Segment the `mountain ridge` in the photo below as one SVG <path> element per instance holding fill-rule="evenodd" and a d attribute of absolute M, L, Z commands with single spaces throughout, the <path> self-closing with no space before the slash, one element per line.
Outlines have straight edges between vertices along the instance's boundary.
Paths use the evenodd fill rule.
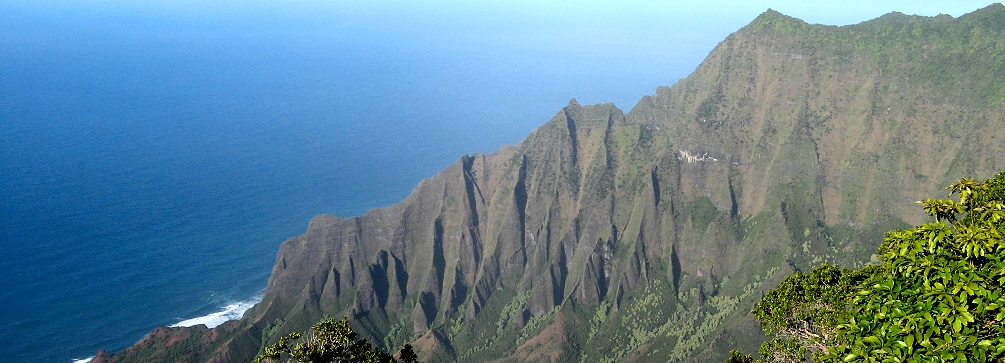
<path fill-rule="evenodd" d="M 644 97 L 626 114 L 611 104 L 581 106 L 574 99 L 518 145 L 506 146 L 491 154 L 467 155 L 420 184 L 400 203 L 347 219 L 324 215 L 313 218 L 306 233 L 282 243 L 263 300 L 239 320 L 214 328 L 161 328 L 124 352 L 97 355 L 96 362 L 145 360 L 231 362 L 250 360 L 261 346 L 289 332 L 303 329 L 324 315 L 346 315 L 361 334 L 385 348 L 412 341 L 426 361 L 702 361 L 722 359 L 730 347 L 754 350 L 764 336 L 747 312 L 759 295 L 786 274 L 826 260 L 854 266 L 868 262 L 884 231 L 916 224 L 925 218 L 911 202 L 934 194 L 958 176 L 984 177 L 1005 168 L 1005 106 L 1005 29 L 1005 6 L 995 4 L 958 18 L 891 15 L 844 27 L 815 25 L 769 10 L 719 44 L 689 77 Z"/>

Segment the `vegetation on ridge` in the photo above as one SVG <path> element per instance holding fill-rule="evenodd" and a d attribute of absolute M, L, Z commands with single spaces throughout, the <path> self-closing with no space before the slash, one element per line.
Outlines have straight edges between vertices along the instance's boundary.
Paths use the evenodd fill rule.
<path fill-rule="evenodd" d="M 824 263 L 808 273 L 796 273 L 788 277 L 758 303 L 753 313 L 767 333 L 774 337 L 762 345 L 760 355 L 763 362 L 802 362 L 809 353 L 816 362 L 899 362 L 926 361 L 1005 362 L 1005 214 L 1005 171 L 984 182 L 976 182 L 965 178 L 947 188 L 959 196 L 959 201 L 929 199 L 919 203 L 936 221 L 908 229 L 889 232 L 878 252 L 881 264 L 866 266 L 856 271 Z M 752 358 L 733 351 L 727 362 L 751 362 Z"/>
<path fill-rule="evenodd" d="M 642 99 L 627 115 L 611 105 L 582 106 L 573 101 L 519 144 L 488 155 L 467 156 L 421 184 L 403 202 L 346 220 L 328 215 L 314 217 L 306 233 L 288 240 L 281 248 L 263 300 L 241 320 L 213 328 L 165 328 L 124 352 L 96 357 L 96 363 L 150 361 L 185 356 L 191 362 L 246 362 L 290 331 L 303 331 L 326 316 L 346 316 L 359 336 L 386 351 L 410 341 L 424 362 L 668 362 L 723 361 L 730 350 L 757 351 L 765 336 L 750 311 L 767 290 L 795 271 L 808 272 L 825 262 L 861 270 L 888 231 L 906 229 L 927 219 L 910 201 L 929 196 L 962 175 L 989 176 L 1005 167 L 1005 104 L 993 102 L 1005 79 L 1005 54 L 980 46 L 984 40 L 1004 40 L 1005 6 L 998 4 L 958 18 L 890 15 L 876 21 L 844 27 L 815 26 L 770 12 L 724 40 L 691 76 Z M 868 277 L 834 267 L 815 274 L 849 290 Z"/>
<path fill-rule="evenodd" d="M 264 352 L 257 356 L 254 363 L 295 362 L 312 363 L 393 363 L 397 362 L 408 363 L 415 363 L 417 358 L 410 345 L 406 344 L 399 353 L 400 360 L 372 345 L 364 339 L 359 339 L 348 323 L 345 317 L 339 322 L 329 318 L 318 323 L 312 327 L 312 332 L 305 337 L 296 331 L 280 338 L 277 343 L 264 348 Z M 291 342 L 298 340 L 301 342 L 295 344 Z"/>

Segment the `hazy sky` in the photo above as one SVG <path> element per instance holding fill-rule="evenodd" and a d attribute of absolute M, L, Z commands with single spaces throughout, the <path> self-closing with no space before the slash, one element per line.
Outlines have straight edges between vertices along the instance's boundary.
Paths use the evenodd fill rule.
<path fill-rule="evenodd" d="M 622 68 L 608 77 L 625 77 L 624 84 L 640 84 L 630 91 L 601 91 L 610 84 L 582 83 L 569 92 L 587 103 L 614 101 L 620 107 L 629 109 L 640 96 L 652 93 L 657 85 L 670 85 L 690 73 L 717 43 L 769 8 L 816 24 L 845 25 L 869 20 L 893 11 L 930 16 L 946 13 L 955 17 L 992 4 L 987 0 L 809 1 L 797 0 L 751 1 L 720 0 L 702 1 L 405 1 L 383 0 L 353 1 L 236 1 L 214 0 L 154 1 L 93 0 L 33 1 L 27 4 L 0 0 L 0 46 L 7 44 L 6 49 L 52 43 L 64 48 L 76 43 L 85 48 L 115 38 L 135 38 L 146 43 L 196 39 L 211 45 L 216 37 L 226 44 L 236 38 L 261 39 L 263 43 L 317 42 L 319 49 L 336 42 L 363 53 L 381 47 L 400 50 L 395 62 L 410 62 L 414 66 L 456 63 L 477 64 L 470 59 L 501 59 L 524 63 L 471 72 L 489 72 L 500 77 L 523 77 L 527 74 L 507 74 L 506 68 L 544 67 L 532 77 L 547 82 L 541 75 L 578 78 Z M 658 66 L 659 72 L 645 71 Z"/>
<path fill-rule="evenodd" d="M 17 271 L 16 290 L 3 286 L 0 296 L 17 296 L 20 304 L 0 305 L 0 319 L 17 316 L 15 344 L 0 347 L 0 357 L 40 357 L 48 362 L 91 355 L 98 349 L 124 348 L 155 326 L 205 314 L 205 293 L 248 287 L 229 298 L 246 299 L 263 286 L 279 241 L 304 229 L 310 214 L 331 213 L 346 217 L 400 201 L 415 184 L 470 152 L 494 152 L 500 145 L 517 143 L 574 97 L 582 104 L 612 102 L 627 112 L 642 97 L 687 76 L 719 42 L 770 8 L 815 24 L 847 25 L 869 20 L 893 11 L 932 16 L 942 13 L 958 16 L 989 5 L 988 0 L 818 1 L 509 1 L 85 0 L 0 0 L 0 176 L 0 191 L 16 194 L 15 203 L 0 203 L 0 217 L 16 215 L 18 229 L 0 228 L 5 249 L 0 255 L 1 272 Z M 102 286 L 117 285 L 145 286 L 124 299 Z M 58 329 L 66 325 L 87 327 L 86 333 Z M 131 272 L 138 266 L 172 274 Z M 34 306 L 38 316 L 21 312 Z M 237 255 L 226 246 L 241 246 Z"/>
<path fill-rule="evenodd" d="M 667 35 L 732 32 L 769 8 L 814 23 L 833 25 L 848 25 L 871 19 L 892 11 L 931 16 L 943 13 L 957 16 L 991 4 L 986 0 L 964 0 L 944 1 L 922 0 L 875 1 L 861 0 L 827 1 L 780 0 L 760 1 L 711 0 L 707 1 L 394 1 L 378 0 L 356 1 L 226 1 L 215 0 L 177 1 L 63 1 L 41 0 L 27 4 L 0 1 L 0 9 L 7 10 L 0 17 L 0 26 L 44 25 L 45 21 L 59 18 L 68 23 L 86 20 L 81 26 L 123 30 L 130 26 L 155 26 L 169 24 L 182 28 L 225 27 L 240 29 L 304 30 L 319 27 L 351 28 L 357 31 L 396 31 L 408 34 L 448 31 L 473 39 L 490 34 L 510 41 L 536 43 L 542 41 L 561 40 L 600 41 L 617 43 L 630 42 L 631 38 L 647 38 L 644 33 L 631 32 L 671 30 Z M 520 39 L 505 39 L 507 34 L 519 34 Z"/>
<path fill-rule="evenodd" d="M 392 9 L 506 9 L 538 13 L 573 10 L 578 13 L 601 11 L 606 12 L 617 8 L 629 12 L 641 9 L 658 12 L 695 10 L 704 11 L 757 11 L 767 8 L 789 11 L 793 16 L 818 17 L 820 22 L 838 25 L 855 21 L 859 15 L 874 16 L 893 11 L 922 15 L 933 15 L 944 13 L 956 16 L 990 4 L 985 1 L 889 0 L 868 1 L 864 0 L 822 1 L 811 2 L 794 0 L 750 1 L 724 0 L 690 1 L 462 1 L 394 1 L 378 0 L 356 1 L 258 1 L 249 0 L 227 1 L 216 0 L 158 1 L 41 0 L 30 2 L 34 7 L 143 9 L 160 12 L 165 11 L 199 13 L 236 13 L 273 12 L 279 9 L 379 9 L 385 11 Z"/>
<path fill-rule="evenodd" d="M 716 0 L 698 1 L 396 1 L 378 0 L 356 1 L 275 1 L 248 0 L 232 1 L 210 0 L 160 1 L 42 0 L 27 3 L 0 1 L 0 7 L 11 8 L 56 10 L 67 15 L 116 17 L 122 16 L 191 18 L 196 21 L 249 20 L 262 23 L 278 20 L 297 20 L 301 22 L 345 23 L 364 22 L 371 26 L 437 25 L 449 27 L 463 24 L 477 28 L 496 28 L 506 23 L 517 22 L 536 26 L 600 22 L 609 24 L 593 24 L 605 28 L 620 22 L 684 20 L 690 23 L 717 22 L 727 19 L 749 19 L 769 8 L 814 23 L 833 25 L 847 25 L 874 18 L 892 11 L 931 16 L 944 13 L 956 16 L 989 5 L 989 1 L 956 0 L 952 1 L 917 0 L 874 1 L 862 0 L 821 1 L 781 0 L 759 1 Z"/>
<path fill-rule="evenodd" d="M 563 48 L 571 50 L 586 47 L 609 46 L 628 51 L 667 44 L 714 43 L 746 24 L 768 8 L 814 23 L 844 25 L 865 21 L 893 11 L 931 16 L 943 13 L 958 16 L 991 4 L 986 0 L 958 0 L 950 1 L 916 0 L 881 1 L 875 0 L 813 1 L 791 0 L 756 1 L 715 0 L 707 1 L 396 1 L 378 0 L 356 1 L 232 1 L 210 0 L 160 1 L 44 0 L 21 3 L 4 0 L 0 2 L 0 39 L 15 40 L 43 34 L 54 24 L 75 27 L 85 34 L 102 33 L 158 32 L 165 36 L 209 29 L 245 32 L 299 33 L 317 37 L 325 29 L 334 34 L 351 34 L 361 38 L 393 36 L 412 37 L 449 35 L 457 41 L 490 42 L 498 46 Z"/>

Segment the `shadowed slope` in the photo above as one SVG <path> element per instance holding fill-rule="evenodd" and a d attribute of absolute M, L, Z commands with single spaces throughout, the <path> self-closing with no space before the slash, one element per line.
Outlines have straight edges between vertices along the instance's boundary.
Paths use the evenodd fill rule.
<path fill-rule="evenodd" d="M 435 361 L 720 361 L 731 348 L 754 349 L 763 337 L 747 313 L 763 292 L 790 271 L 826 260 L 856 267 L 869 260 L 884 231 L 922 220 L 911 202 L 935 193 L 960 174 L 983 178 L 1005 167 L 1003 103 L 1005 99 L 1005 6 L 998 4 L 961 17 L 911 17 L 896 13 L 850 27 L 816 26 L 770 11 L 719 44 L 691 76 L 640 101 L 626 116 L 611 104 L 583 106 L 573 101 L 519 144 L 488 155 L 467 156 L 420 184 L 403 202 L 353 218 L 314 217 L 306 234 L 283 243 L 263 300 L 240 321 L 213 329 L 214 339 L 177 335 L 197 361 L 233 362 L 250 360 L 260 347 L 293 330 L 302 330 L 325 315 L 344 316 L 369 340 L 390 348 L 415 339 L 419 355 Z M 126 361 L 138 357 L 181 357 L 176 348 L 139 344 L 103 361 Z"/>

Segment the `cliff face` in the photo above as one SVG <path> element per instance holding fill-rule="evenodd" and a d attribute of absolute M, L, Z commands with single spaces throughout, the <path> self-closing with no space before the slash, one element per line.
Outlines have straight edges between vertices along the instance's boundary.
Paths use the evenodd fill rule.
<path fill-rule="evenodd" d="M 325 215 L 313 218 L 307 232 L 282 244 L 263 300 L 240 320 L 210 330 L 179 328 L 158 330 L 130 349 L 113 355 L 101 354 L 96 361 L 188 361 L 239 362 L 251 360 L 262 346 L 293 330 L 302 331 L 325 315 L 344 316 L 366 337 L 390 350 L 412 341 L 422 358 L 433 361 L 703 361 L 720 359 L 731 348 L 755 349 L 763 335 L 747 313 L 763 292 L 789 272 L 827 261 L 856 267 L 868 261 L 886 231 L 924 220 L 914 201 L 934 195 L 959 176 L 988 177 L 1005 166 L 1005 6 L 998 4 L 961 17 L 912 17 L 895 13 L 858 25 L 839 27 L 813 25 L 769 11 L 721 43 L 691 76 L 640 101 L 627 115 L 610 104 L 582 106 L 573 101 L 517 146 L 507 146 L 491 154 L 468 156 L 418 185 L 408 198 L 393 206 L 348 219 Z"/>

